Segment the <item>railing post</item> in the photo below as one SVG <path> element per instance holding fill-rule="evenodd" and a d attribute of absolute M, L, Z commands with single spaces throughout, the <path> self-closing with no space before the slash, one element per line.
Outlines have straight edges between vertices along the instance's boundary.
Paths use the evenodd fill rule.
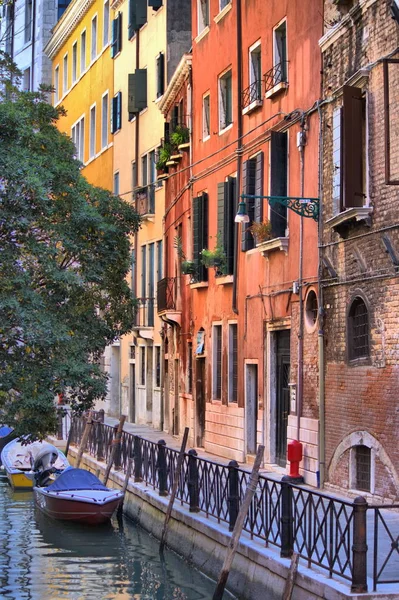
<path fill-rule="evenodd" d="M 367 515 L 368 503 L 364 497 L 359 496 L 354 499 L 353 506 L 353 544 L 352 548 L 353 556 L 353 567 L 351 593 L 364 593 L 368 591 L 367 580 Z"/>
<path fill-rule="evenodd" d="M 142 469 L 142 459 L 141 442 L 141 438 L 135 435 L 134 440 L 134 448 L 133 452 L 134 458 L 134 482 L 138 482 L 142 481 L 141 473 Z"/>
<path fill-rule="evenodd" d="M 229 515 L 229 531 L 233 531 L 237 518 L 239 510 L 239 483 L 238 470 L 239 466 L 236 460 L 231 460 L 228 465 L 229 472 L 228 479 L 228 493 Z"/>
<path fill-rule="evenodd" d="M 64 413 L 63 409 L 59 409 L 58 412 L 57 417 L 58 423 L 57 434 L 57 438 L 58 440 L 62 440 L 63 438 L 63 419 Z"/>
<path fill-rule="evenodd" d="M 190 449 L 188 453 L 188 486 L 190 502 L 189 512 L 200 512 L 199 503 L 199 479 L 197 459 L 197 453 L 194 449 Z"/>
<path fill-rule="evenodd" d="M 281 480 L 281 499 L 282 503 L 281 520 L 281 549 L 280 556 L 284 558 L 290 558 L 293 553 L 293 527 L 292 504 L 292 498 L 293 494 L 291 485 L 288 483 L 289 479 L 289 476 L 283 476 Z"/>
<path fill-rule="evenodd" d="M 168 496 L 167 477 L 167 473 L 166 450 L 166 444 L 165 440 L 158 440 L 158 455 L 157 466 L 158 470 L 159 490 L 159 496 Z"/>
<path fill-rule="evenodd" d="M 103 423 L 104 423 L 105 412 L 104 409 L 100 409 L 98 412 L 98 414 L 97 418 L 98 422 Z"/>
<path fill-rule="evenodd" d="M 96 423 L 96 444 L 97 450 L 96 459 L 99 461 L 104 461 L 104 453 L 103 432 L 103 427 L 102 422 L 98 421 Z"/>
<path fill-rule="evenodd" d="M 114 438 L 112 443 L 115 444 L 114 464 L 114 469 L 118 471 L 119 470 L 121 470 L 121 450 L 122 438 L 123 432 L 121 435 L 118 442 L 117 441 L 117 436 L 118 426 L 114 426 Z"/>

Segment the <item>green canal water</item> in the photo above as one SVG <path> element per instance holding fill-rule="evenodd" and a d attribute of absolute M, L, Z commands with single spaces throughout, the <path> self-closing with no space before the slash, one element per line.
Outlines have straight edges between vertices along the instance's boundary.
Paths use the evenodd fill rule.
<path fill-rule="evenodd" d="M 157 540 L 125 518 L 120 524 L 115 520 L 105 526 L 93 528 L 55 521 L 46 517 L 35 509 L 32 492 L 13 492 L 4 476 L 0 474 L 0 599 L 5 600 L 137 600 L 210 600 L 216 585 L 171 552 L 165 552 L 163 561 L 159 554 Z"/>

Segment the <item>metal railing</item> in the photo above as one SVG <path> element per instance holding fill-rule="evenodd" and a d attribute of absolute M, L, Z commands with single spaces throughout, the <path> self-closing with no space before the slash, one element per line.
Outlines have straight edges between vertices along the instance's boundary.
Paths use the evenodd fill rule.
<path fill-rule="evenodd" d="M 149 298 L 145 298 L 137 298 L 137 309 L 136 307 L 134 326 L 135 328 L 142 327 L 154 327 L 154 308 L 155 300 L 153 297 Z"/>
<path fill-rule="evenodd" d="M 176 310 L 176 277 L 167 277 L 158 281 L 157 290 L 157 307 L 158 313 L 162 312 L 166 310 Z"/>
<path fill-rule="evenodd" d="M 398 505 L 381 507 L 368 505 L 365 499 L 360 497 L 351 502 L 340 499 L 284 481 L 277 481 L 261 475 L 243 528 L 251 537 L 262 540 L 268 546 L 279 548 L 281 557 L 290 557 L 295 551 L 304 560 L 309 568 L 316 567 L 328 572 L 329 577 L 337 576 L 351 583 L 352 592 L 367 592 L 367 561 L 372 569 L 374 590 L 378 584 L 398 584 L 399 546 L 399 531 L 394 533 L 394 527 L 399 527 Z M 185 455 L 176 497 L 182 505 L 188 505 L 191 512 L 202 512 L 220 522 L 225 522 L 232 532 L 251 474 L 239 468 L 238 463 L 231 461 L 227 466 L 198 457 L 195 450 L 191 450 Z M 124 431 L 115 456 L 114 469 L 126 472 L 129 457 L 133 457 L 133 477 L 136 482 L 143 481 L 164 496 L 170 493 L 177 465 L 178 451 L 167 447 L 164 441 L 152 442 Z M 90 432 L 87 451 L 99 460 L 108 460 L 111 449 L 115 427 L 103 424 L 100 420 L 95 422 Z M 85 423 L 84 419 L 75 417 L 72 421 L 71 443 L 78 445 L 82 437 Z M 367 547 L 366 526 L 367 509 L 373 512 L 368 516 L 374 516 L 374 543 Z M 387 517 L 388 509 L 393 509 Z"/>
<path fill-rule="evenodd" d="M 278 84 L 283 82 L 287 82 L 288 61 L 284 61 L 273 66 L 270 70 L 266 72 L 264 76 L 265 88 L 265 94 Z"/>
<path fill-rule="evenodd" d="M 252 83 L 247 88 L 242 91 L 242 110 L 249 106 L 254 102 L 262 100 L 262 84 L 261 80 L 257 80 Z"/>

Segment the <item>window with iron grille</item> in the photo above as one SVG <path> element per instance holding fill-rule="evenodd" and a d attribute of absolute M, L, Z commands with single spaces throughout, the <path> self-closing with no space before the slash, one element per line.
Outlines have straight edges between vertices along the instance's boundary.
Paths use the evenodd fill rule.
<path fill-rule="evenodd" d="M 229 363 L 228 370 L 229 368 L 228 387 L 228 396 L 229 402 L 237 403 L 238 399 L 237 390 L 238 356 L 237 347 L 237 324 L 229 324 L 229 352 L 228 357 Z"/>
<path fill-rule="evenodd" d="M 371 488 L 371 449 L 363 445 L 360 445 L 355 448 L 356 464 L 356 489 L 361 491 L 370 492 Z"/>
<path fill-rule="evenodd" d="M 145 385 L 145 379 L 146 381 L 145 372 L 145 347 L 141 345 L 140 350 L 140 385 Z"/>
<path fill-rule="evenodd" d="M 212 395 L 213 399 L 217 400 L 221 400 L 222 390 L 222 325 L 214 325 L 212 338 L 213 342 L 213 378 Z"/>
<path fill-rule="evenodd" d="M 369 320 L 367 307 L 362 298 L 356 297 L 353 301 L 348 314 L 348 350 L 349 360 L 355 360 L 361 358 L 368 358 L 370 353 L 369 342 Z"/>
<path fill-rule="evenodd" d="M 273 31 L 274 43 L 274 50 L 273 61 L 275 72 L 275 79 L 274 84 L 276 85 L 281 82 L 287 82 L 287 27 L 286 20 Z"/>

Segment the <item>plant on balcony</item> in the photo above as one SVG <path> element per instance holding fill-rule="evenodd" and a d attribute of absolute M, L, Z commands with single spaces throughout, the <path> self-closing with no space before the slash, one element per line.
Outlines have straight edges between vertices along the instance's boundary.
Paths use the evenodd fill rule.
<path fill-rule="evenodd" d="M 217 269 L 217 273 L 222 275 L 227 273 L 227 258 L 226 254 L 224 250 L 222 239 L 220 233 L 217 236 L 217 241 L 214 250 L 206 249 L 201 250 L 201 261 L 204 266 L 208 268 L 213 267 Z"/>
<path fill-rule="evenodd" d="M 197 271 L 197 265 L 195 261 L 191 260 L 184 260 L 181 264 L 181 270 L 182 274 L 187 275 L 196 275 Z"/>
<path fill-rule="evenodd" d="M 173 132 L 171 133 L 170 137 L 170 141 L 173 147 L 177 148 L 181 145 L 189 142 L 189 129 L 185 126 L 181 125 L 177 125 Z"/>
<path fill-rule="evenodd" d="M 274 238 L 270 221 L 263 221 L 261 222 L 253 222 L 249 229 L 249 230 L 254 238 L 255 242 L 257 245 Z"/>
<path fill-rule="evenodd" d="M 160 148 L 159 150 L 158 159 L 156 163 L 156 167 L 157 171 L 162 172 L 164 172 L 166 168 L 167 170 L 166 164 L 170 159 L 172 151 L 172 146 L 168 143 L 164 143 Z"/>

